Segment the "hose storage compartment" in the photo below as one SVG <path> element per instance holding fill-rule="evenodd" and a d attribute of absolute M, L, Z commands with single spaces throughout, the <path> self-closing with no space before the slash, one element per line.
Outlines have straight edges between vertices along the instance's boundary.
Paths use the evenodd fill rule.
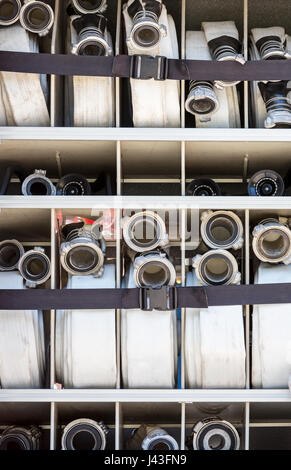
<path fill-rule="evenodd" d="M 2 311 L 0 313 L 0 382 L 2 387 L 7 389 L 14 388 L 41 388 L 44 383 L 45 361 L 45 353 L 44 332 L 43 315 L 42 311 L 32 310 Z M 4 289 L 24 289 L 23 278 L 17 271 L 13 272 L 0 272 L 1 286 Z"/>
<path fill-rule="evenodd" d="M 116 384 L 116 335 L 115 310 L 83 310 L 57 310 L 56 315 L 56 373 L 59 382 L 66 388 L 114 388 Z M 75 289 L 90 288 L 94 289 L 115 287 L 115 266 L 111 264 L 105 264 L 102 277 L 97 278 L 92 275 L 82 276 L 75 275 L 69 276 L 67 289 Z"/>
<path fill-rule="evenodd" d="M 145 2 L 145 6 L 137 0 L 129 0 L 123 7 L 123 14 L 127 39 L 128 55 L 143 54 L 153 56 L 164 56 L 168 58 L 179 58 L 178 45 L 175 24 L 171 15 L 168 16 L 166 6 L 159 0 L 149 0 Z M 166 80 L 165 82 L 152 80 L 148 81 L 135 79 L 130 79 L 132 107 L 132 119 L 135 127 L 180 127 L 180 105 L 179 94 L 180 86 L 178 81 Z"/>

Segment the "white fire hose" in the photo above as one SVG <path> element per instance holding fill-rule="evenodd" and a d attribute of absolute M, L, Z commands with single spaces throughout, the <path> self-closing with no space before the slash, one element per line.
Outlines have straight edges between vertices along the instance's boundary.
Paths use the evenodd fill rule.
<path fill-rule="evenodd" d="M 96 77 L 74 76 L 67 78 L 67 95 L 68 125 L 79 127 L 110 127 L 114 126 L 115 120 L 115 108 L 114 79 L 109 77 Z M 100 55 L 111 56 L 113 53 L 113 47 L 110 33 L 107 28 L 105 18 L 101 15 L 96 15 L 90 14 L 82 17 L 78 16 L 71 16 L 68 20 L 68 29 L 67 52 L 79 55 Z M 90 17 L 90 21 L 86 18 Z"/>
<path fill-rule="evenodd" d="M 241 306 L 226 306 L 224 307 L 210 307 L 206 309 L 186 309 L 185 346 L 186 388 L 245 388 L 245 350 L 243 312 Z M 187 276 L 187 286 L 215 285 L 228 284 L 236 284 L 240 282 L 240 276 L 236 260 L 229 252 L 222 250 L 212 250 L 202 256 L 198 256 L 192 260 L 195 271 L 189 272 Z"/>
<path fill-rule="evenodd" d="M 290 317 L 291 304 L 271 304 L 269 305 L 255 305 L 253 308 L 252 359 L 252 386 L 255 388 L 268 388 L 287 389 L 291 371 L 291 316 Z M 286 266 L 282 264 L 272 265 L 268 263 L 261 263 L 255 277 L 255 284 L 291 283 L 291 265 Z"/>
<path fill-rule="evenodd" d="M 177 365 L 177 326 L 176 311 L 160 311 L 154 310 L 149 312 L 136 309 L 122 310 L 122 349 L 122 367 L 123 387 L 128 388 L 174 388 L 176 383 Z M 158 215 L 150 211 L 144 211 L 124 220 L 123 231 L 124 241 L 137 255 L 132 255 L 133 260 L 123 286 L 130 288 L 139 287 L 161 287 L 165 285 L 174 285 L 176 280 L 176 273 L 173 265 L 166 254 L 157 250 L 158 247 L 164 247 L 168 242 L 168 238 L 165 223 Z"/>
<path fill-rule="evenodd" d="M 252 81 L 250 84 L 253 116 L 255 127 L 260 128 L 291 127 L 291 111 L 290 94 L 286 89 L 290 88 L 291 82 L 274 81 L 272 82 L 264 82 Z M 270 27 L 268 28 L 255 28 L 251 30 L 250 45 L 250 60 L 291 59 L 291 50 L 290 37 L 286 35 L 284 27 Z"/>
<path fill-rule="evenodd" d="M 0 311 L 0 383 L 3 388 L 42 388 L 44 379 L 45 357 L 44 335 L 43 312 L 35 310 L 19 310 L 15 311 Z M 1 289 L 25 289 L 22 276 L 16 271 L 12 272 L 0 272 Z"/>
<path fill-rule="evenodd" d="M 135 127 L 180 127 L 180 99 L 179 95 L 180 89 L 179 82 L 171 80 L 162 81 L 130 79 L 132 101 L 133 121 Z M 178 59 L 179 55 L 177 38 L 175 25 L 172 16 L 167 14 L 166 6 L 162 4 L 161 14 L 157 21 L 153 20 L 152 15 L 149 17 L 143 17 L 144 2 L 140 1 L 141 15 L 137 18 L 135 23 L 129 14 L 127 9 L 137 0 L 130 0 L 123 6 L 123 13 L 127 38 L 128 54 L 144 54 L 154 56 L 164 56 Z M 156 33 L 158 34 L 157 43 L 152 46 L 141 46 L 134 41 L 134 34 L 131 34 L 137 24 L 138 28 L 142 25 L 142 29 L 145 33 L 145 37 L 149 36 L 155 42 Z M 161 24 L 163 33 L 157 33 L 161 28 Z M 162 3 L 161 0 L 154 0 L 158 3 Z M 139 36 L 143 38 L 143 34 L 139 32 Z M 141 23 L 148 19 L 145 24 Z"/>
<path fill-rule="evenodd" d="M 229 128 L 235 128 L 240 127 L 240 116 L 237 90 L 235 86 L 229 87 L 219 87 L 215 86 L 214 82 L 206 81 L 190 81 L 190 91 L 185 103 L 186 110 L 195 116 L 196 127 Z M 211 56 L 204 31 L 186 31 L 186 58 L 190 60 L 211 60 Z"/>
<path fill-rule="evenodd" d="M 47 76 L 34 74 L 6 72 L 0 72 L 0 126 L 50 126 L 50 119 L 48 109 L 48 80 Z M 38 45 L 38 40 L 36 35 L 32 35 L 22 28 L 18 23 L 7 28 L 0 28 L 0 50 L 5 51 L 28 52 L 39 52 Z"/>
<path fill-rule="evenodd" d="M 66 388 L 114 388 L 116 384 L 116 335 L 115 310 L 59 310 L 56 314 L 56 370 L 58 381 Z M 67 289 L 82 289 L 115 288 L 115 266 L 111 264 L 105 264 L 102 277 L 97 278 L 92 275 L 69 276 Z"/>

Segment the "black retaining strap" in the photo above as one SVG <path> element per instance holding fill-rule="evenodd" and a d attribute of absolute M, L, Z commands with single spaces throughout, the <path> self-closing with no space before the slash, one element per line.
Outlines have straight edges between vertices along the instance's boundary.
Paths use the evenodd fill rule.
<path fill-rule="evenodd" d="M 71 54 L 64 55 L 60 54 L 29 53 L 0 51 L 0 71 L 75 76 L 73 75 L 88 76 L 97 76 L 133 78 L 143 79 L 154 78 L 158 80 L 170 79 L 175 80 L 219 80 L 223 81 L 282 80 L 291 80 L 291 60 L 257 61 L 248 61 L 243 65 L 234 61 L 215 61 L 170 59 L 158 56 L 154 58 L 146 55 L 121 55 L 114 57 L 107 57 L 79 56 Z"/>
<path fill-rule="evenodd" d="M 160 289 L 135 288 L 131 289 L 75 289 L 53 290 L 40 289 L 14 290 L 0 290 L 0 310 L 33 310 L 92 309 L 115 309 L 172 310 L 179 308 L 206 308 L 210 306 L 276 304 L 291 303 L 291 283 L 278 284 L 226 286 L 186 287 L 164 287 Z"/>

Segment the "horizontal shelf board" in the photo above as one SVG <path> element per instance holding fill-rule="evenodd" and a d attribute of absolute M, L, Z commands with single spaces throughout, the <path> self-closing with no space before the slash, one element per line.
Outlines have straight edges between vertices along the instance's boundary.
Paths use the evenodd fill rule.
<path fill-rule="evenodd" d="M 291 134 L 289 130 L 281 129 L 223 129 L 169 128 L 76 128 L 56 127 L 52 128 L 44 127 L 0 127 L 0 140 L 67 140 L 118 141 L 186 141 L 190 142 L 199 141 L 263 142 L 291 142 Z"/>
<path fill-rule="evenodd" d="M 94 216 L 94 211 L 98 211 L 106 209 L 153 209 L 158 210 L 181 209 L 209 209 L 258 210 L 291 210 L 291 197 L 272 197 L 274 198 L 254 197 L 226 196 L 220 197 L 194 197 L 172 196 L 86 196 L 79 197 L 47 196 L 32 196 L 28 197 L 20 196 L 0 196 L 0 209 L 26 209 L 89 209 Z"/>
<path fill-rule="evenodd" d="M 0 402 L 55 402 L 59 403 L 64 402 L 121 402 L 125 403 L 146 402 L 189 403 L 207 403 L 211 402 L 216 403 L 263 403 L 291 403 L 291 393 L 287 390 L 181 390 L 85 390 L 0 390 Z"/>

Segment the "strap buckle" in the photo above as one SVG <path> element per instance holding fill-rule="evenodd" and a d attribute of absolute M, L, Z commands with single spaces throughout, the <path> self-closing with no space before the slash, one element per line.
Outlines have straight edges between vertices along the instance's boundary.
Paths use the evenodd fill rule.
<path fill-rule="evenodd" d="M 147 80 L 152 78 L 159 81 L 163 81 L 167 79 L 168 73 L 168 61 L 167 57 L 163 56 L 155 56 L 155 57 L 148 55 L 132 55 L 131 58 L 130 73 L 130 77 L 136 79 Z"/>
<path fill-rule="evenodd" d="M 177 309 L 177 287 L 164 286 L 160 288 L 140 288 L 139 302 L 141 310 L 148 311 L 156 310 L 163 311 L 173 310 Z"/>

